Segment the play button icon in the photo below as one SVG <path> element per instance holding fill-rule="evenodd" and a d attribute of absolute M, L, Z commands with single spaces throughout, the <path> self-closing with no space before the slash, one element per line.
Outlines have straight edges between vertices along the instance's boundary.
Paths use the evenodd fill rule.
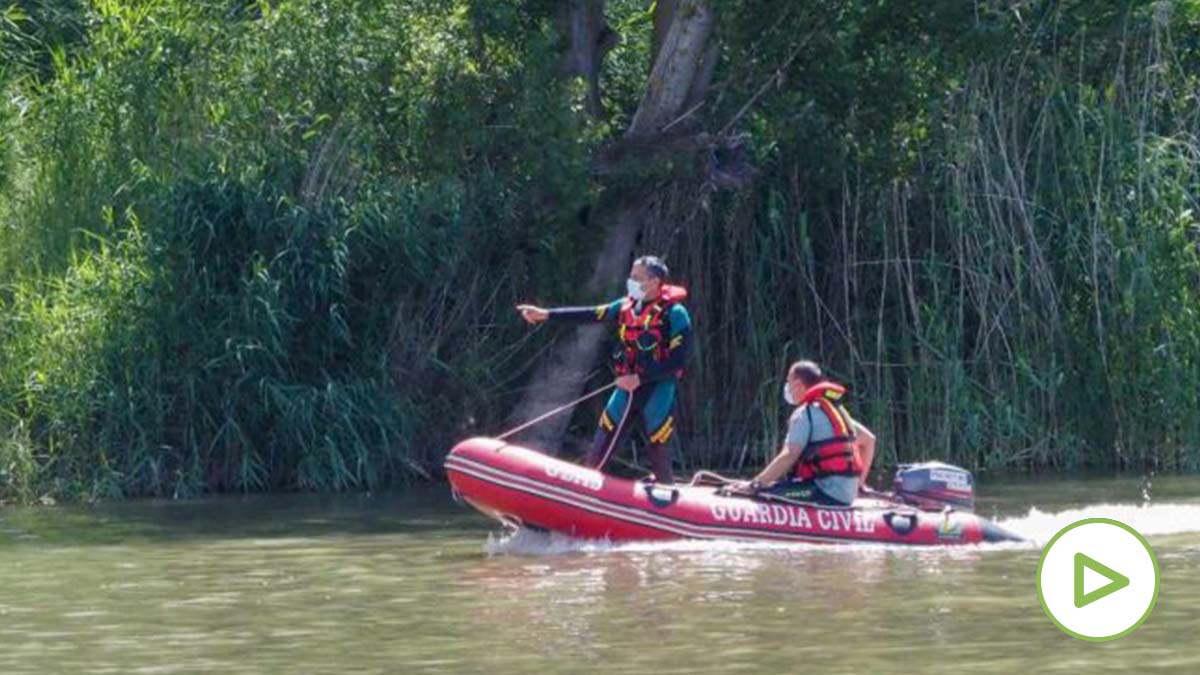
<path fill-rule="evenodd" d="M 1076 608 L 1082 608 L 1128 586 L 1130 582 L 1129 578 L 1096 561 L 1082 553 L 1075 553 L 1074 589 L 1074 603 Z M 1085 593 L 1085 578 L 1088 570 L 1098 573 L 1110 581 L 1106 585 Z"/>
<path fill-rule="evenodd" d="M 1044 549 L 1039 563 L 1037 585 L 1038 595 L 1045 612 L 1060 629 L 1076 638 L 1091 641 L 1105 641 L 1119 638 L 1135 630 L 1150 613 L 1156 600 L 1159 586 L 1157 563 L 1151 548 L 1142 536 L 1123 522 L 1093 517 L 1073 523 L 1056 534 Z"/>

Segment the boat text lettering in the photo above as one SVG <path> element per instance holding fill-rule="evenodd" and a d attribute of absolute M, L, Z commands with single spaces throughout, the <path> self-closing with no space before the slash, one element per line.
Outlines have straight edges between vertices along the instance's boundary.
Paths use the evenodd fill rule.
<path fill-rule="evenodd" d="M 715 503 L 710 506 L 710 513 L 715 521 L 722 522 L 767 525 L 833 532 L 862 533 L 873 533 L 875 529 L 875 520 L 856 511 L 812 509 L 812 516 L 809 509 L 793 506 L 746 503 L 741 504 Z"/>
<path fill-rule="evenodd" d="M 556 462 L 546 462 L 545 467 L 545 472 L 548 477 L 579 486 L 594 491 L 599 491 L 603 484 L 603 478 L 598 472 L 582 469 Z"/>

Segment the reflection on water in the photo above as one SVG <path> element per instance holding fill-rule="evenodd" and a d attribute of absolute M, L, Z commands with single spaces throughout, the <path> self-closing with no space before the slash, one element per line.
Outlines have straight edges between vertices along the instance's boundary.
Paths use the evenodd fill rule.
<path fill-rule="evenodd" d="M 1063 482 L 984 487 L 981 511 L 1042 542 L 1073 519 L 1098 515 L 1122 519 L 1151 536 L 1163 574 L 1161 597 L 1152 615 L 1136 633 L 1110 644 L 1089 644 L 1064 636 L 1044 616 L 1034 593 L 1037 546 L 927 550 L 692 542 L 614 546 L 602 542 L 577 542 L 528 533 L 501 536 L 488 521 L 450 503 L 441 488 L 402 497 L 291 497 L 0 511 L 0 673 L 453 673 L 704 672 L 953 673 L 1200 672 L 1200 649 L 1192 642 L 1200 623 L 1200 593 L 1193 582 L 1200 572 L 1200 479 L 1158 479 L 1147 505 L 1144 481 Z"/>

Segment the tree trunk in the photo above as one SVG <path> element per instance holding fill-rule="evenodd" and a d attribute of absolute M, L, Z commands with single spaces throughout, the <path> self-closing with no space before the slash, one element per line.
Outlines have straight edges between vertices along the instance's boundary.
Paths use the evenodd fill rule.
<path fill-rule="evenodd" d="M 674 11 L 678 0 L 658 0 L 654 5 L 653 26 L 651 50 L 651 71 L 654 65 L 664 43 L 674 17 Z"/>
<path fill-rule="evenodd" d="M 719 55 L 719 46 L 715 40 L 709 40 L 709 44 L 705 49 L 701 64 L 694 77 L 684 107 L 685 112 L 702 101 L 712 80 Z M 658 0 L 654 5 L 653 27 L 651 53 L 652 57 L 651 69 L 653 69 L 657 56 L 666 40 L 679 0 Z"/>
<path fill-rule="evenodd" d="M 709 41 L 714 25 L 714 15 L 704 2 L 697 0 L 680 0 L 662 5 L 657 11 L 669 11 L 671 15 L 669 28 L 662 38 L 647 85 L 646 92 L 626 134 L 627 138 L 655 135 L 685 112 L 690 93 L 695 89 L 706 90 L 708 85 L 702 82 L 709 57 Z M 707 76 L 711 77 L 711 67 Z"/>
<path fill-rule="evenodd" d="M 583 76 L 588 82 L 588 94 L 585 104 L 586 111 L 593 117 L 603 117 L 603 109 L 600 82 L 600 70 L 605 56 L 617 43 L 619 37 L 608 25 L 605 18 L 605 0 L 569 0 L 562 5 L 559 17 L 559 31 L 567 39 L 567 49 L 564 55 L 563 69 L 568 76 Z"/>
<path fill-rule="evenodd" d="M 663 128 L 686 112 L 690 93 L 707 90 L 706 77 L 711 78 L 710 52 L 708 44 L 715 18 L 706 3 L 699 0 L 677 0 L 660 4 L 660 11 L 670 11 L 670 21 L 657 54 L 644 96 L 625 135 L 626 139 L 645 139 L 659 134 Z M 639 234 L 652 215 L 655 189 L 651 188 L 640 190 L 607 191 L 591 213 L 590 224 L 604 230 L 604 238 L 592 261 L 590 275 L 579 297 L 564 300 L 572 305 L 612 299 L 604 293 L 618 287 L 632 261 Z M 513 415 L 514 421 L 522 421 L 567 403 L 578 397 L 602 347 L 611 335 L 611 326 L 582 326 L 559 341 L 540 363 Z M 564 414 L 555 417 L 525 433 L 521 442 L 550 452 L 558 452 L 570 417 Z M 627 161 L 638 162 L 637 155 Z"/>

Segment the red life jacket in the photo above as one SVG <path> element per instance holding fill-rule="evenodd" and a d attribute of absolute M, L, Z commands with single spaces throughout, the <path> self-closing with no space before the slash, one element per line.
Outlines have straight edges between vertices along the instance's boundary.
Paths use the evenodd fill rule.
<path fill-rule="evenodd" d="M 640 312 L 636 310 L 637 303 L 631 298 L 626 298 L 619 314 L 618 336 L 620 344 L 614 368 L 618 375 L 639 374 L 644 370 L 647 357 L 657 362 L 665 361 L 669 355 L 669 328 L 667 316 L 672 306 L 687 298 L 687 290 L 681 286 L 663 285 L 656 300 L 643 302 Z"/>
<path fill-rule="evenodd" d="M 795 477 L 801 480 L 836 475 L 859 476 L 863 467 L 855 450 L 855 438 L 850 416 L 838 402 L 846 394 L 846 388 L 835 383 L 823 381 L 806 391 L 799 405 L 806 408 L 812 430 L 812 413 L 814 408 L 824 413 L 830 421 L 834 430 L 834 436 L 826 440 L 810 441 L 805 447 L 795 470 Z"/>

